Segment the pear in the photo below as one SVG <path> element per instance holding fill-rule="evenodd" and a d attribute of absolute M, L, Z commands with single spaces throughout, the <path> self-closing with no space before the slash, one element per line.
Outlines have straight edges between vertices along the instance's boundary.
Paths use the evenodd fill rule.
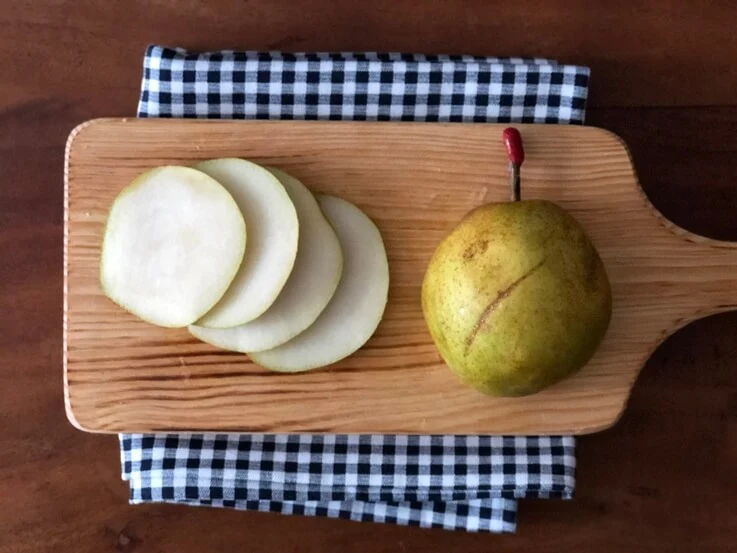
<path fill-rule="evenodd" d="M 440 244 L 431 259 L 422 284 L 422 309 L 432 337 L 442 358 L 462 383 L 492 396 L 523 396 L 538 392 L 577 372 L 591 359 L 605 335 L 611 318 L 612 300 L 610 284 L 601 258 L 579 222 L 559 205 L 547 200 L 531 200 L 487 204 L 472 210 Z M 519 193 L 519 179 L 514 180 L 515 198 Z"/>
<path fill-rule="evenodd" d="M 249 357 L 260 366 L 279 372 L 301 372 L 329 365 L 349 356 L 363 346 L 374 333 L 381 321 L 388 298 L 389 270 L 386 252 L 380 232 L 370 218 L 354 205 L 337 197 L 323 195 L 318 197 L 318 201 L 326 217 L 335 230 L 343 252 L 343 269 L 341 278 L 333 297 L 319 316 L 305 331 L 278 347 L 265 351 L 249 353 Z"/>
<path fill-rule="evenodd" d="M 196 323 L 200 326 L 215 328 L 227 328 L 250 322 L 264 313 L 274 302 L 285 285 L 293 269 L 298 249 L 299 223 L 296 210 L 285 188 L 274 175 L 262 167 L 246 160 L 234 158 L 207 160 L 194 167 L 214 178 L 231 193 L 242 213 L 246 223 L 248 234 L 248 246 L 241 266 L 229 289 L 218 304 Z"/>
<path fill-rule="evenodd" d="M 211 309 L 226 292 L 241 265 L 246 245 L 246 226 L 242 215 L 232 196 L 216 181 L 202 172 L 187 167 L 168 166 L 146 171 L 120 192 L 110 208 L 103 237 L 100 264 L 100 283 L 105 294 L 122 307 L 147 322 L 166 327 L 184 327 L 194 322 Z"/>
<path fill-rule="evenodd" d="M 314 322 L 333 296 L 341 277 L 343 262 L 341 247 L 335 232 L 325 217 L 312 193 L 297 179 L 280 170 L 266 167 L 270 172 L 277 177 L 285 188 L 297 211 L 299 222 L 299 243 L 297 255 L 291 275 L 275 302 L 259 317 L 245 324 L 229 328 L 209 328 L 193 325 L 189 327 L 190 333 L 201 340 L 224 349 L 246 353 L 271 349 L 284 343 L 303 331 Z"/>

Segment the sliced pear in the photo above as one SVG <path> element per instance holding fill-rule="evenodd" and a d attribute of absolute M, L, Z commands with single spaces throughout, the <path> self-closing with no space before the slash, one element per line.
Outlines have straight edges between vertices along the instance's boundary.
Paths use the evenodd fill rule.
<path fill-rule="evenodd" d="M 248 247 L 240 269 L 227 292 L 216 306 L 197 322 L 198 326 L 213 328 L 223 328 L 236 326 L 252 321 L 264 313 L 275 301 L 289 277 L 295 261 L 298 245 L 299 225 L 296 210 L 284 187 L 275 176 L 260 166 L 245 160 L 233 158 L 209 160 L 199 164 L 195 167 L 218 181 L 231 193 L 242 213 L 248 229 Z"/>
<path fill-rule="evenodd" d="M 326 219 L 313 195 L 300 181 L 277 169 L 266 167 L 270 172 L 276 176 L 286 189 L 296 209 L 299 222 L 299 238 L 297 255 L 292 272 L 277 299 L 267 311 L 251 322 L 231 328 L 217 329 L 193 325 L 189 327 L 191 334 L 203 341 L 224 349 L 246 353 L 271 349 L 284 343 L 296 336 L 312 324 L 330 301 L 340 281 L 343 262 L 340 243 L 333 229 Z"/>
<path fill-rule="evenodd" d="M 323 211 L 337 233 L 343 253 L 343 271 L 339 285 L 328 305 L 313 324 L 295 338 L 273 349 L 249 354 L 252 360 L 263 367 L 280 372 L 300 372 L 329 365 L 350 355 L 363 346 L 373 334 L 381 321 L 388 297 L 389 271 L 385 248 L 378 228 L 359 208 L 344 200 L 330 196 L 320 196 L 318 200 Z"/>
<path fill-rule="evenodd" d="M 196 321 L 216 304 L 227 290 L 238 270 L 243 258 L 246 244 L 246 226 L 238 206 L 226 189 L 206 174 L 188 167 L 166 166 L 145 172 L 124 188 L 114 201 L 108 215 L 101 252 L 100 281 L 105 294 L 122 307 L 147 322 L 166 327 L 184 327 Z"/>

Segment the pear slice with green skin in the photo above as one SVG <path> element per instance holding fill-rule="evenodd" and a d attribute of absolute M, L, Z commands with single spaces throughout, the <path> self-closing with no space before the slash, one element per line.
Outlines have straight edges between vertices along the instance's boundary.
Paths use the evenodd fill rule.
<path fill-rule="evenodd" d="M 111 206 L 105 228 L 100 259 L 100 282 L 104 293 L 123 308 L 147 322 L 166 327 L 184 327 L 196 321 L 216 304 L 227 290 L 241 265 L 246 245 L 246 225 L 237 204 L 225 188 L 206 174 L 188 167 L 166 166 L 147 171 L 122 190 Z"/>
<path fill-rule="evenodd" d="M 244 353 L 272 349 L 292 339 L 311 325 L 325 308 L 333 296 L 341 277 L 343 260 L 340 243 L 333 229 L 326 219 L 313 195 L 300 181 L 280 170 L 266 167 L 270 172 L 275 175 L 284 186 L 296 209 L 299 221 L 299 243 L 297 255 L 291 275 L 274 304 L 263 315 L 248 323 L 231 328 L 214 329 L 193 325 L 189 327 L 190 333 L 201 340 L 221 348 Z"/>
<path fill-rule="evenodd" d="M 329 365 L 347 357 L 363 346 L 375 332 L 382 318 L 388 297 L 389 271 L 387 257 L 381 235 L 375 224 L 356 206 L 344 200 L 330 196 L 319 196 L 318 200 L 325 215 L 335 230 L 343 252 L 343 273 L 335 293 L 325 309 L 311 326 L 291 340 L 271 350 L 249 353 L 252 360 L 260 366 L 279 372 L 301 372 Z"/>
<path fill-rule="evenodd" d="M 260 166 L 242 159 L 225 158 L 207 161 L 199 164 L 195 167 L 218 181 L 231 193 L 242 213 L 248 229 L 248 246 L 241 267 L 228 290 L 219 303 L 195 324 L 199 326 L 214 328 L 234 327 L 251 321 L 262 315 L 274 302 L 289 278 L 297 255 L 299 228 L 299 222 L 295 208 L 284 187 L 274 175 Z"/>

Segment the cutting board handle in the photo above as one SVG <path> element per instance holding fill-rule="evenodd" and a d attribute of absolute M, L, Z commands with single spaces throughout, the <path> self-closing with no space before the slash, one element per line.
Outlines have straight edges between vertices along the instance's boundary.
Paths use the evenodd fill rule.
<path fill-rule="evenodd" d="M 667 230 L 683 243 L 679 249 L 679 259 L 675 260 L 676 270 L 680 273 L 678 281 L 683 293 L 688 296 L 684 299 L 684 305 L 688 306 L 688 312 L 684 314 L 686 322 L 721 312 L 737 310 L 737 288 L 735 284 L 737 277 L 737 242 L 714 240 L 690 232 L 676 225 L 666 218 L 653 207 L 653 212 Z"/>
<path fill-rule="evenodd" d="M 689 282 L 689 286 L 696 297 L 703 298 L 700 309 L 695 309 L 695 315 L 702 316 L 733 310 L 737 310 L 737 289 L 733 286 L 737 276 L 737 243 L 707 239 L 687 232 L 691 246 L 696 252 L 697 265 L 692 269 L 693 280 Z"/>

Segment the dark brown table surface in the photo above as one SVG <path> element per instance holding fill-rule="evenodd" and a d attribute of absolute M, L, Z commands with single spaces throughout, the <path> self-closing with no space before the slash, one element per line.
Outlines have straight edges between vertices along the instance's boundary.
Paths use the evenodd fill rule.
<path fill-rule="evenodd" d="M 120 481 L 117 438 L 79 433 L 66 421 L 62 397 L 62 228 L 63 152 L 66 135 L 78 122 L 97 116 L 129 116 L 135 113 L 144 47 L 150 42 L 200 49 L 363 50 L 539 56 L 589 65 L 593 72 L 588 123 L 615 131 L 630 145 L 643 186 L 655 205 L 680 226 L 711 237 L 737 240 L 737 3 L 665 0 L 659 2 L 566 0 L 502 2 L 460 1 L 211 0 L 207 1 L 3 0 L 0 4 L 0 412 L 0 553 L 134 551 L 138 552 L 281 551 L 297 552 L 522 551 L 658 552 L 737 551 L 737 312 L 696 322 L 668 339 L 645 365 L 623 419 L 611 430 L 579 439 L 576 500 L 521 502 L 516 536 L 481 535 L 321 519 L 169 506 L 128 506 L 126 485 Z"/>

